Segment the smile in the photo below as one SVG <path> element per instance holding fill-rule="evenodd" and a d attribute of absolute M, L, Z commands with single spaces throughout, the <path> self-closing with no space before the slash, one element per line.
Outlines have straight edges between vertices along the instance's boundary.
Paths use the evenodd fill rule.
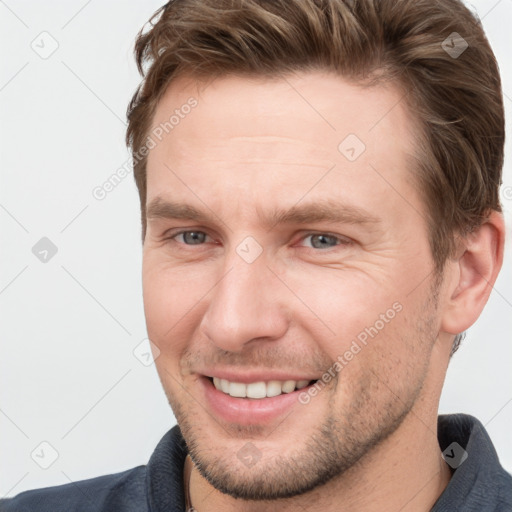
<path fill-rule="evenodd" d="M 267 382 L 263 381 L 248 383 L 232 382 L 225 379 L 221 379 L 217 377 L 209 377 L 216 389 L 232 397 L 239 398 L 261 399 L 278 396 L 285 393 L 289 393 L 306 387 L 313 381 L 307 380 L 285 380 L 287 381 L 272 380 Z"/>

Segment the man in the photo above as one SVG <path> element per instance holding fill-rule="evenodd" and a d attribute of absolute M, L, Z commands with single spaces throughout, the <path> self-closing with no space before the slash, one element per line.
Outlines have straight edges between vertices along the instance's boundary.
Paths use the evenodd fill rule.
<path fill-rule="evenodd" d="M 500 80 L 495 59 L 479 24 L 458 0 L 423 1 L 329 0 L 175 0 L 156 12 L 151 30 L 139 34 L 135 54 L 144 79 L 129 107 L 127 141 L 134 155 L 134 172 L 141 200 L 144 251 L 143 272 L 145 314 L 158 372 L 178 423 L 160 442 L 147 466 L 68 485 L 25 492 L 1 503 L 1 510 L 201 511 L 499 511 L 512 510 L 512 479 L 503 469 L 481 422 L 467 415 L 438 416 L 438 404 L 448 363 L 465 330 L 476 321 L 486 303 L 503 261 L 504 229 L 498 195 L 503 159 L 504 125 Z"/>

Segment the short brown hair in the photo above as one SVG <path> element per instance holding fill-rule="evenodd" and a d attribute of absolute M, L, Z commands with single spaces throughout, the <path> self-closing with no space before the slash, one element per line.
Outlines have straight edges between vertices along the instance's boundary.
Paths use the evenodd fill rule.
<path fill-rule="evenodd" d="M 150 20 L 151 28 L 138 34 L 135 47 L 136 61 L 143 80 L 129 104 L 126 141 L 134 156 L 134 175 L 141 199 L 142 233 L 144 239 L 146 224 L 145 212 L 147 148 L 141 153 L 150 129 L 157 104 L 172 80 L 181 75 L 190 75 L 206 81 L 231 74 L 246 76 L 283 77 L 292 72 L 314 70 L 327 70 L 355 83 L 373 85 L 385 81 L 397 83 L 418 123 L 414 176 L 427 206 L 430 244 L 436 268 L 439 272 L 455 247 L 455 235 L 468 233 L 483 222 L 491 210 L 501 211 L 499 200 L 505 131 L 501 83 L 497 63 L 478 19 L 458 0 L 174 0 L 159 9 Z M 460 56 L 449 49 L 463 50 Z"/>

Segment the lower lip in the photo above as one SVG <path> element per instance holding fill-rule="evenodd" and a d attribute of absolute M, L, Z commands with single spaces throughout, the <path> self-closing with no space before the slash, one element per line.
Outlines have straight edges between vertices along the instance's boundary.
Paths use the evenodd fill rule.
<path fill-rule="evenodd" d="M 201 377 L 200 381 L 203 387 L 205 397 L 208 404 L 215 415 L 227 422 L 242 425 L 248 425 L 262 423 L 266 423 L 285 415 L 295 404 L 302 405 L 299 401 L 299 394 L 308 390 L 313 384 L 302 389 L 272 397 L 260 399 L 242 398 L 233 397 L 222 392 L 216 389 L 212 382 L 207 377 Z"/>

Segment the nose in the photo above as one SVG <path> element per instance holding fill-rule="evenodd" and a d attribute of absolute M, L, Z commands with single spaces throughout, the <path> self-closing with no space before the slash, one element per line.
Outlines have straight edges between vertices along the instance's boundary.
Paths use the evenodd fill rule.
<path fill-rule="evenodd" d="M 246 263 L 236 255 L 224 268 L 224 274 L 212 291 L 208 305 L 201 322 L 201 331 L 213 343 L 219 348 L 231 352 L 239 352 L 250 343 L 280 339 L 287 331 L 289 322 L 288 311 L 284 302 L 285 296 L 282 285 L 274 274 L 267 266 L 265 258 L 261 257 L 253 263 Z"/>

